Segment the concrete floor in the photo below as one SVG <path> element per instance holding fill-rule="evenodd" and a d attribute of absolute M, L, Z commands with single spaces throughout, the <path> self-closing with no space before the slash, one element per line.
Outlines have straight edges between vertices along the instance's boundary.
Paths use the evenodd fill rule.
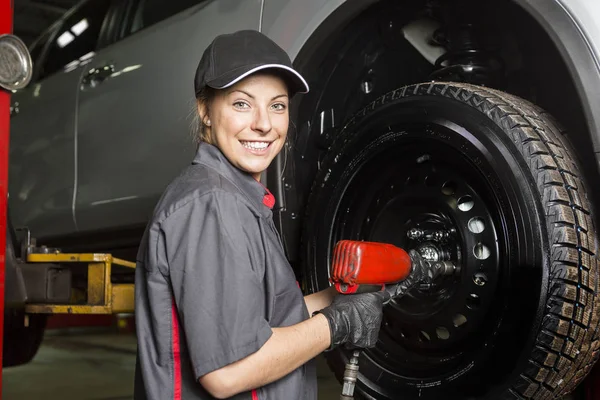
<path fill-rule="evenodd" d="M 31 363 L 17 367 L 3 369 L 2 400 L 132 400 L 135 361 L 136 339 L 132 334 L 115 333 L 106 329 L 84 330 L 72 328 L 57 332 L 47 332 L 39 352 Z M 318 377 L 319 399 L 338 399 L 341 387 L 327 367 L 322 357 L 318 357 Z M 561 400 L 575 400 L 570 396 Z"/>
<path fill-rule="evenodd" d="M 132 400 L 136 342 L 134 335 L 94 331 L 69 330 L 69 333 L 47 333 L 40 349 L 34 360 L 26 365 L 3 369 L 2 400 Z M 319 358 L 318 376 L 319 399 L 335 399 L 339 397 L 341 387 L 328 370 L 323 360 Z"/>

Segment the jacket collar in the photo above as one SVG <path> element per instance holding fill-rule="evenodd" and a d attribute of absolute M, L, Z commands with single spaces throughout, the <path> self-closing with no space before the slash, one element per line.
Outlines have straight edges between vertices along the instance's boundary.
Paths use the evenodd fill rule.
<path fill-rule="evenodd" d="M 275 198 L 266 187 L 256 180 L 249 174 L 235 167 L 216 146 L 207 143 L 201 142 L 198 147 L 196 154 L 193 160 L 192 164 L 198 164 L 207 166 L 215 170 L 230 181 L 240 189 L 261 214 L 270 215 L 275 202 Z"/>

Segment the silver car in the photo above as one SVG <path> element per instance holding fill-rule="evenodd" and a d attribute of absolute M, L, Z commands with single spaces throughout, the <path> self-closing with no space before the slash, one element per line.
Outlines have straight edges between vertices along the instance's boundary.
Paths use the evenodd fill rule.
<path fill-rule="evenodd" d="M 418 251 L 425 259 L 453 261 L 460 269 L 456 274 L 420 287 L 386 307 L 379 344 L 362 355 L 357 391 L 367 398 L 382 399 L 500 398 L 547 399 L 584 391 L 600 350 L 599 323 L 597 209 L 600 197 L 600 2 L 588 0 L 179 0 L 87 0 L 70 11 L 31 46 L 35 69 L 32 83 L 12 95 L 9 195 L 13 276 L 50 285 L 48 274 L 20 274 L 24 253 L 45 246 L 65 251 L 110 252 L 131 259 L 156 202 L 165 187 L 193 157 L 193 74 L 202 52 L 215 35 L 243 29 L 259 29 L 281 45 L 310 84 L 311 93 L 292 99 L 291 141 L 263 177 L 278 200 L 273 213 L 289 258 L 306 293 L 328 287 L 331 249 L 341 239 L 379 241 Z M 43 330 L 43 316 L 33 315 L 28 328 L 19 323 L 23 311 L 17 306 L 7 318 L 13 351 L 9 363 L 27 362 L 34 355 Z M 340 377 L 349 354 L 343 348 L 326 354 L 332 370 Z M 18 305 L 30 300 L 29 285 L 11 300 Z M 125 271 L 114 278 L 125 282 L 132 277 Z M 68 285 L 78 284 L 75 272 Z"/>

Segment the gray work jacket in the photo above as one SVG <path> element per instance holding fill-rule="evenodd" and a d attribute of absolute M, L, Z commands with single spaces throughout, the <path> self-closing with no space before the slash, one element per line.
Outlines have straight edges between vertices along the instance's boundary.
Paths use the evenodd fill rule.
<path fill-rule="evenodd" d="M 135 282 L 135 312 L 138 349 L 134 399 L 171 400 L 213 399 L 198 382 L 198 378 L 256 352 L 272 335 L 272 328 L 294 325 L 310 317 L 292 269 L 285 255 L 280 238 L 272 219 L 274 199 L 268 190 L 248 174 L 234 167 L 217 147 L 202 143 L 192 163 L 165 190 L 146 229 L 138 254 Z M 312 400 L 317 398 L 315 367 L 313 360 L 277 381 L 255 390 L 237 395 L 233 399 L 288 400 Z"/>

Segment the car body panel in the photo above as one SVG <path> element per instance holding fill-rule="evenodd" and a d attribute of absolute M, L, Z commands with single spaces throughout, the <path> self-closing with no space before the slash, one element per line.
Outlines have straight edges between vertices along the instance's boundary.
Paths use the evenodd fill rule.
<path fill-rule="evenodd" d="M 579 30 L 592 51 L 594 56 L 596 66 L 600 69 L 600 26 L 598 22 L 600 18 L 600 2 L 585 0 L 559 0 L 558 2 L 564 9 L 577 25 Z"/>
<path fill-rule="evenodd" d="M 599 171 L 600 169 L 600 52 L 600 26 L 597 21 L 600 21 L 600 2 L 584 0 L 561 0 L 559 2 L 569 16 L 577 26 L 587 46 L 589 46 L 596 69 L 592 69 L 591 65 L 585 67 L 576 63 L 582 59 L 575 54 L 570 57 L 565 57 L 573 70 L 578 68 L 581 72 L 580 75 L 586 75 L 580 78 L 578 87 L 582 97 L 590 131 L 597 133 L 591 137 L 593 144 Z M 593 75 L 596 79 L 592 79 Z"/>
<path fill-rule="evenodd" d="M 295 59 L 307 40 L 322 22 L 341 5 L 346 2 L 343 0 L 304 0 L 300 2 L 287 0 L 282 1 L 278 0 L 265 0 L 261 29 L 262 33 L 268 36 L 286 50 L 293 61 Z"/>
<path fill-rule="evenodd" d="M 191 116 L 196 109 L 193 87 L 193 77 L 203 51 L 216 35 L 240 29 L 258 29 L 260 18 L 261 0 L 236 1 L 232 0 L 206 1 L 136 33 L 98 52 L 87 69 L 101 68 L 107 65 L 114 65 L 114 72 L 105 80 L 92 88 L 82 86 L 79 97 L 77 156 L 78 176 L 76 202 L 76 221 L 80 231 L 100 230 L 145 223 L 166 186 L 193 157 L 195 145 L 190 134 Z"/>
<path fill-rule="evenodd" d="M 76 118 L 76 99 L 78 82 L 82 69 L 66 72 L 59 72 L 14 94 L 11 101 L 14 106 L 18 105 L 19 112 L 11 118 L 11 126 L 9 182 L 9 206 L 14 227 L 27 227 L 38 236 L 68 234 L 75 231 L 72 206 L 74 183 L 74 138 Z"/>
<path fill-rule="evenodd" d="M 294 62 L 300 52 L 311 37 L 334 12 L 343 6 L 345 10 L 338 21 L 334 21 L 333 28 L 336 22 L 342 23 L 379 0 L 304 0 L 300 1 L 290 0 L 265 0 L 261 31 L 281 46 L 290 56 Z M 321 40 L 326 40 L 326 36 L 322 36 Z"/>
<path fill-rule="evenodd" d="M 585 0 L 517 0 L 516 2 L 524 7 L 544 28 L 554 42 L 568 67 L 577 89 L 586 117 L 589 131 L 592 132 L 591 140 L 596 154 L 600 170 L 600 24 L 600 2 Z"/>

